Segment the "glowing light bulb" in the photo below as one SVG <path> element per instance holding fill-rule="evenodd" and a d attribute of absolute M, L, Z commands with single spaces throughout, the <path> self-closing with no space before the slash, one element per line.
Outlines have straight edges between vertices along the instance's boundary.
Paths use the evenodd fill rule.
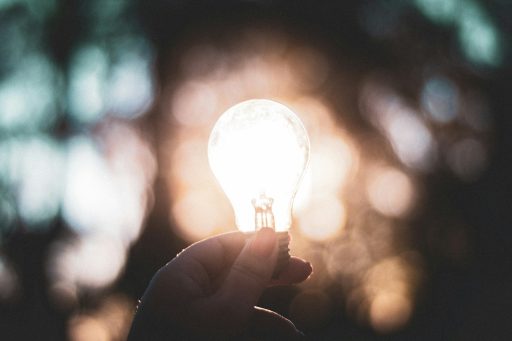
<path fill-rule="evenodd" d="M 213 172 L 231 203 L 234 209 L 237 227 L 243 232 L 254 232 L 264 227 L 270 227 L 279 233 L 280 248 L 285 250 L 288 258 L 288 231 L 292 220 L 291 215 L 294 198 L 309 158 L 309 138 L 301 121 L 292 111 L 282 104 L 270 100 L 255 99 L 240 103 L 228 109 L 217 121 L 211 133 L 208 148 L 209 161 Z"/>

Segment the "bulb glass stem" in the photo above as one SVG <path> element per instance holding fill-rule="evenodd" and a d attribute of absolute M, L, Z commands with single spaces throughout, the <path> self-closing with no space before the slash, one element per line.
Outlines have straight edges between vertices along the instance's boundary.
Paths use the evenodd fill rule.
<path fill-rule="evenodd" d="M 275 223 L 274 216 L 272 211 L 272 207 L 273 199 L 265 196 L 265 194 L 261 194 L 257 199 L 255 197 L 252 201 L 255 211 L 255 226 L 256 230 L 258 230 L 265 227 L 275 229 Z"/>

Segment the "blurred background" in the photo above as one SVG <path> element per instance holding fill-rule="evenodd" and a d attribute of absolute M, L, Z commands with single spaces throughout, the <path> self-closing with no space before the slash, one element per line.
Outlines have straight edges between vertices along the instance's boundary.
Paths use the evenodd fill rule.
<path fill-rule="evenodd" d="M 270 98 L 286 104 L 300 116 L 309 132 L 312 147 L 310 164 L 295 203 L 291 253 L 312 261 L 315 273 L 307 282 L 294 287 L 269 289 L 259 303 L 286 316 L 314 340 L 501 340 L 512 335 L 512 228 L 512 169 L 511 69 L 512 2 L 504 0 L 447 0 L 303 2 L 259 0 L 247 1 L 0 0 L 0 339 L 5 340 L 124 340 L 137 302 L 155 271 L 193 241 L 234 229 L 233 211 L 210 171 L 207 159 L 207 140 L 216 118 L 230 106 L 250 98 Z"/>

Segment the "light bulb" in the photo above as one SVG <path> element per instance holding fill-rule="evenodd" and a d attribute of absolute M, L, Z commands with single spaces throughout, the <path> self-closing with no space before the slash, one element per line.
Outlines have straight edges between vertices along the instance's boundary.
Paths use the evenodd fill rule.
<path fill-rule="evenodd" d="M 279 103 L 264 99 L 253 99 L 235 105 L 222 114 L 216 123 L 209 138 L 208 153 L 210 166 L 218 181 L 232 205 L 235 215 L 236 225 L 241 232 L 252 233 L 264 227 L 273 228 L 278 234 L 280 250 L 276 272 L 285 265 L 289 257 L 288 250 L 289 237 L 287 231 L 291 225 L 293 201 L 309 158 L 309 138 L 301 121 L 290 109 Z"/>

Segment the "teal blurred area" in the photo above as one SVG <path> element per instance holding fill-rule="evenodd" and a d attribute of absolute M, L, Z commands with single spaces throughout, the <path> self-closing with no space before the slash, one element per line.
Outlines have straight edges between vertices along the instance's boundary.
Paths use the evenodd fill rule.
<path fill-rule="evenodd" d="M 487 339 L 501 339 L 512 332 L 507 319 L 512 300 L 510 189 L 512 185 L 512 122 L 510 115 L 512 6 L 508 1 L 449 0 L 306 2 L 300 4 L 278 0 L 235 1 L 49 0 L 0 0 L 0 340 L 124 340 L 137 302 L 154 272 L 189 243 L 232 228 L 231 210 L 211 180 L 203 149 L 216 116 L 236 102 L 254 97 L 278 98 L 296 109 L 312 136 L 313 155 L 304 193 L 299 193 L 293 236 L 296 254 L 313 262 L 316 277 L 301 287 L 270 289 L 259 303 L 292 319 L 314 340 L 362 339 L 366 340 Z"/>
<path fill-rule="evenodd" d="M 152 72 L 154 53 L 137 20 L 132 3 L 123 1 L 62 3 L 55 1 L 5 1 L 0 4 L 0 34 L 2 43 L 0 47 L 0 140 L 2 206 L 6 223 L 1 235 L 3 240 L 12 232 L 8 226 L 19 225 L 28 231 L 46 231 L 65 211 L 65 195 L 73 167 L 79 169 L 88 166 L 74 165 L 75 159 L 82 160 L 74 146 L 78 140 L 90 146 L 92 152 L 103 162 L 102 142 L 97 132 L 100 126 L 129 126 L 133 134 L 137 134 L 136 120 L 145 114 L 153 101 L 154 83 Z"/>
<path fill-rule="evenodd" d="M 88 292 L 97 293 L 113 284 L 119 277 L 124 267 L 129 249 L 139 236 L 149 199 L 156 164 L 145 134 L 142 121 L 152 105 L 155 93 L 153 69 L 155 53 L 143 30 L 134 3 L 130 1 L 20 1 L 0 1 L 0 300 L 0 339 L 75 339 L 68 330 L 83 295 Z M 125 296 L 121 296 L 113 305 L 132 304 Z M 33 319 L 25 319 L 27 326 L 18 322 L 27 314 L 35 314 Z M 125 331 L 119 328 L 117 338 L 122 338 Z M 87 300 L 86 306 L 96 300 Z"/>

